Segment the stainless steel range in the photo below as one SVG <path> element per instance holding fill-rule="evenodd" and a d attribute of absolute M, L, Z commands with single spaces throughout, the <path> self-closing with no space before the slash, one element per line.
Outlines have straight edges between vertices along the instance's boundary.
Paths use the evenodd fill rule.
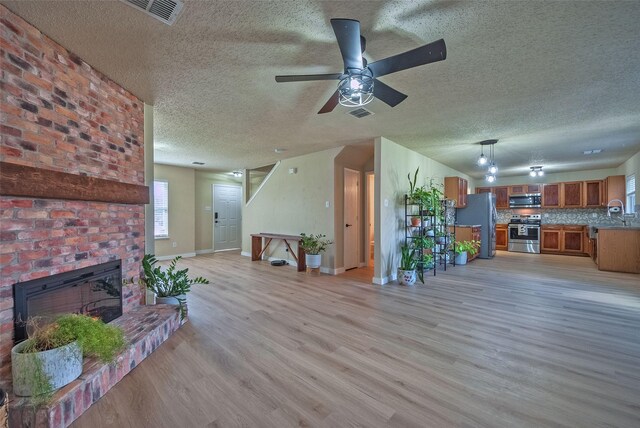
<path fill-rule="evenodd" d="M 540 213 L 530 215 L 513 215 L 508 225 L 509 236 L 508 243 L 508 251 L 531 253 L 540 253 L 540 239 L 541 217 Z"/>

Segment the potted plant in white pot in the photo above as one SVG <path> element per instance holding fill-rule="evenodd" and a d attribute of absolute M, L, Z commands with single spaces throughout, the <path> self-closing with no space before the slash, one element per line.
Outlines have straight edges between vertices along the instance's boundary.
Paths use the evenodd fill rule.
<path fill-rule="evenodd" d="M 15 345 L 11 352 L 13 387 L 14 395 L 32 397 L 32 403 L 36 405 L 48 402 L 55 390 L 68 384 L 77 378 L 82 372 L 83 356 L 94 356 L 106 363 L 112 362 L 125 346 L 124 334 L 120 327 L 107 325 L 99 319 L 79 314 L 65 314 L 50 323 L 41 326 L 39 319 L 31 319 L 27 324 L 30 331 L 28 339 Z"/>
<path fill-rule="evenodd" d="M 460 265 L 464 265 L 467 263 L 468 255 L 475 255 L 479 248 L 481 242 L 474 240 L 469 241 L 462 241 L 456 242 L 455 247 L 455 251 L 456 255 L 455 259 L 455 263 Z"/>
<path fill-rule="evenodd" d="M 321 265 L 321 256 L 324 251 L 326 251 L 327 246 L 333 243 L 331 240 L 324 239 L 327 235 L 321 234 L 312 235 L 314 234 L 306 235 L 305 233 L 301 233 L 301 246 L 305 252 L 305 263 L 308 268 L 319 268 Z"/>
<path fill-rule="evenodd" d="M 401 246 L 401 257 L 400 264 L 398 268 L 398 279 L 399 283 L 405 285 L 410 286 L 414 285 L 417 279 L 416 269 L 418 260 L 415 258 L 416 249 L 406 245 Z"/>
<path fill-rule="evenodd" d="M 149 290 L 151 290 L 156 296 L 156 303 L 178 305 L 181 315 L 181 319 L 184 319 L 186 314 L 186 294 L 191 290 L 191 286 L 195 284 L 209 284 L 208 280 L 202 277 L 190 278 L 188 275 L 188 269 L 177 270 L 177 263 L 181 258 L 181 256 L 175 257 L 170 263 L 166 270 L 156 265 L 158 261 L 154 255 L 146 254 L 142 260 L 143 274 L 141 280 Z"/>

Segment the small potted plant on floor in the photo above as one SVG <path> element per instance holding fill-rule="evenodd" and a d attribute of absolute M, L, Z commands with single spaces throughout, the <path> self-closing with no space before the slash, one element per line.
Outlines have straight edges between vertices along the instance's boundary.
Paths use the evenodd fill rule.
<path fill-rule="evenodd" d="M 327 246 L 333 243 L 331 240 L 324 239 L 327 235 L 321 234 L 312 235 L 314 234 L 306 235 L 305 233 L 301 233 L 301 242 L 300 244 L 305 253 L 305 263 L 308 268 L 319 268 L 321 265 L 321 256 L 324 251 L 326 251 Z"/>
<path fill-rule="evenodd" d="M 398 268 L 398 279 L 399 283 L 404 285 L 411 286 L 415 284 L 417 278 L 416 271 L 417 264 L 417 260 L 415 256 L 417 250 L 407 245 L 403 245 L 401 248 L 401 257 L 400 264 Z"/>
<path fill-rule="evenodd" d="M 70 383 L 82 373 L 84 356 L 94 356 L 106 363 L 112 362 L 118 354 L 124 349 L 125 343 L 123 332 L 120 327 L 108 325 L 96 318 L 78 314 L 67 314 L 59 317 L 53 322 L 45 324 L 40 319 L 33 319 L 28 321 L 29 338 L 13 347 L 11 353 L 13 384 L 13 393 L 18 396 L 32 397 L 32 403 L 38 405 L 48 402 L 54 391 Z"/>
<path fill-rule="evenodd" d="M 455 251 L 456 255 L 455 259 L 455 263 L 460 265 L 464 265 L 467 263 L 468 255 L 475 255 L 479 248 L 481 242 L 474 240 L 469 241 L 462 241 L 456 242 L 455 247 Z"/>
<path fill-rule="evenodd" d="M 179 256 L 175 257 L 170 263 L 166 270 L 156 265 L 158 262 L 154 255 L 146 254 L 142 260 L 143 274 L 141 281 L 145 284 L 146 288 L 152 291 L 156 296 L 156 303 L 178 305 L 181 315 L 181 319 L 184 319 L 186 314 L 186 294 L 191 290 L 191 286 L 195 284 L 209 284 L 208 280 L 202 277 L 190 278 L 188 275 L 188 269 L 177 270 L 177 262 L 182 258 Z"/>

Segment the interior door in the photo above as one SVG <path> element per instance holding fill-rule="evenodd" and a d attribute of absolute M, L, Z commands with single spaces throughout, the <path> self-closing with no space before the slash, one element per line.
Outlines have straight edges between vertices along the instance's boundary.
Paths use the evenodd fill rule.
<path fill-rule="evenodd" d="M 359 223 L 359 182 L 360 172 L 345 168 L 344 171 L 344 260 L 344 269 L 350 269 L 358 267 L 359 263 L 358 247 Z"/>
<path fill-rule="evenodd" d="M 230 185 L 219 185 L 215 184 L 213 190 L 213 198 L 214 226 L 213 231 L 214 251 L 221 251 L 241 248 L 241 187 Z"/>

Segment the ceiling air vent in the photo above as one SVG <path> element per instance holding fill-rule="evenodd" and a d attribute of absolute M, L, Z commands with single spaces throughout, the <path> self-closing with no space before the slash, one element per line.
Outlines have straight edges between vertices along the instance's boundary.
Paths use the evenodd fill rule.
<path fill-rule="evenodd" d="M 359 108 L 351 110 L 347 113 L 357 118 L 363 118 L 374 114 L 374 113 L 364 108 Z"/>
<path fill-rule="evenodd" d="M 183 2 L 180 0 L 120 0 L 123 2 L 138 9 L 143 11 L 147 14 L 169 25 L 174 23 L 183 7 Z"/>

